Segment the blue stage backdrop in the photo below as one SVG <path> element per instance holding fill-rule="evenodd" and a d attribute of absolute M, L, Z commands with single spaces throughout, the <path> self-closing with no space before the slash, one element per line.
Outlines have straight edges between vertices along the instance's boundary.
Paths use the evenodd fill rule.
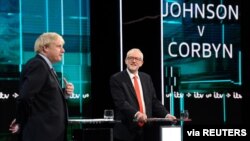
<path fill-rule="evenodd" d="M 61 80 L 64 76 L 69 81 L 73 83 L 75 88 L 74 94 L 70 97 L 68 102 L 69 110 L 69 116 L 73 118 L 84 117 L 90 116 L 90 110 L 89 106 L 91 95 L 90 82 L 91 84 L 91 62 L 90 39 L 90 17 L 89 0 L 80 0 L 76 1 L 68 0 L 52 0 L 54 1 L 46 0 L 39 1 L 19 0 L 0 0 L 0 26 L 1 24 L 0 33 L 0 82 L 0 109 L 1 113 L 0 120 L 0 134 L 7 132 L 8 133 L 9 124 L 14 117 L 15 111 L 15 101 L 18 96 L 18 87 L 19 75 L 25 62 L 35 55 L 34 48 L 35 39 L 41 34 L 45 32 L 56 32 L 62 35 L 65 40 L 65 46 L 64 46 L 66 53 L 64 54 L 63 61 L 54 66 Z"/>

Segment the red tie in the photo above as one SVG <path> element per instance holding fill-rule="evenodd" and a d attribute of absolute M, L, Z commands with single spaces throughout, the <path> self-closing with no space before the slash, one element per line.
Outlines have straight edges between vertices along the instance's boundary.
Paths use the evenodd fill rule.
<path fill-rule="evenodd" d="M 139 105 L 139 110 L 142 114 L 143 112 L 143 108 L 142 99 L 140 93 L 139 85 L 137 79 L 139 77 L 135 76 L 133 77 L 134 81 L 134 87 L 136 94 Z M 144 123 L 142 122 L 138 122 L 139 127 L 140 126 L 143 126 Z"/>

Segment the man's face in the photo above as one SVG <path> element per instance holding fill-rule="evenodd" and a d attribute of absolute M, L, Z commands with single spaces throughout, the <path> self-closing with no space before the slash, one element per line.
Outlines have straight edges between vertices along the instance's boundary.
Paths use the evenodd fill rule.
<path fill-rule="evenodd" d="M 136 52 L 131 52 L 133 53 L 128 54 L 127 59 L 126 57 L 125 62 L 127 66 L 127 67 L 130 71 L 132 73 L 136 73 L 142 65 L 143 63 L 143 61 L 140 53 Z"/>
<path fill-rule="evenodd" d="M 57 40 L 53 43 L 50 44 L 47 48 L 47 56 L 49 60 L 53 63 L 54 63 L 58 62 L 62 60 L 62 57 L 65 51 L 63 47 L 63 45 L 61 41 L 62 40 L 57 39 L 59 40 Z"/>

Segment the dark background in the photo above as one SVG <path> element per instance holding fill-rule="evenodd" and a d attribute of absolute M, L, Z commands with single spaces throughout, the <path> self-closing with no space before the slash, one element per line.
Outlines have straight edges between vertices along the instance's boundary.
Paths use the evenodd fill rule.
<path fill-rule="evenodd" d="M 92 91 L 93 117 L 102 117 L 104 108 L 113 108 L 113 105 L 109 89 L 109 77 L 116 72 L 120 71 L 119 61 L 120 57 L 119 53 L 120 49 L 119 8 L 119 1 L 114 0 L 106 1 L 101 1 L 93 0 L 91 3 L 91 36 L 92 70 Z M 153 81 L 159 100 L 161 96 L 160 56 L 161 52 L 160 47 L 160 1 L 127 0 L 123 2 L 123 61 L 127 51 L 133 47 L 140 48 L 144 54 L 144 65 L 140 70 L 149 73 L 152 77 Z M 188 106 L 187 107 L 192 110 L 196 110 L 195 115 L 193 115 L 195 122 L 193 123 L 200 125 L 207 124 L 205 125 L 238 124 L 242 125 L 249 124 L 249 117 L 247 114 L 249 103 L 249 86 L 248 79 L 250 78 L 249 73 L 249 49 L 248 45 L 249 37 L 248 33 L 249 29 L 247 21 L 247 8 L 245 2 L 242 1 L 240 7 L 241 12 L 240 19 L 241 24 L 242 62 L 242 85 L 243 101 L 230 101 L 227 103 L 232 110 L 228 110 L 228 119 L 227 123 L 223 123 L 222 110 L 216 107 L 221 107 L 222 101 L 193 101 L 187 102 Z M 199 110 L 205 110 L 208 109 L 212 111 L 207 111 L 207 115 L 199 115 Z M 203 109 L 193 105 L 199 105 L 202 103 L 206 108 Z M 214 119 L 209 118 L 213 114 Z M 207 121 L 205 124 L 200 121 Z M 127 68 L 124 65 L 123 68 Z M 200 117 L 204 118 L 201 120 Z M 210 105 L 207 109 L 206 107 Z"/>
<path fill-rule="evenodd" d="M 91 2 L 91 33 L 92 75 L 92 91 L 93 117 L 102 117 L 104 108 L 113 108 L 109 87 L 109 79 L 111 75 L 119 71 L 120 71 L 120 38 L 119 15 L 119 0 L 99 1 L 95 0 Z M 160 97 L 161 84 L 160 63 L 160 18 L 160 1 L 127 0 L 123 2 L 123 62 L 127 51 L 132 48 L 140 48 L 144 54 L 144 63 L 140 71 L 145 71 L 151 75 L 158 95 Z M 146 18 L 144 20 L 136 21 L 147 16 L 157 16 L 154 19 Z M 127 66 L 123 66 L 124 70 Z"/>

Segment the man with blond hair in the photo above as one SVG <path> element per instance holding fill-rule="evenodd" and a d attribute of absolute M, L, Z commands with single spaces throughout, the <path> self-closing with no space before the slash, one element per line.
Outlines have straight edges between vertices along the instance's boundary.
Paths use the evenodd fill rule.
<path fill-rule="evenodd" d="M 66 141 L 66 137 L 67 117 L 68 117 L 66 100 L 65 99 L 70 96 L 73 92 L 74 88 L 73 84 L 65 81 L 65 89 L 62 88 L 55 72 L 52 65 L 54 63 L 61 61 L 65 50 L 63 47 L 64 43 L 64 39 L 59 34 L 52 32 L 47 32 L 49 33 L 44 33 L 38 37 L 35 43 L 34 49 L 36 53 L 35 57 L 31 58 L 25 65 L 21 73 L 20 80 L 20 85 L 19 96 L 17 100 L 17 110 L 16 119 L 13 120 L 10 126 L 10 131 L 13 133 L 19 133 L 21 141 Z"/>

